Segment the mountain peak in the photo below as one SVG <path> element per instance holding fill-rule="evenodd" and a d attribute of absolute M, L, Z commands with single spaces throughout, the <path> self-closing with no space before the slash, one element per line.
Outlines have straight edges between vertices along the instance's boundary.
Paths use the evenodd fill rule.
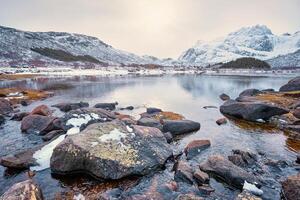
<path fill-rule="evenodd" d="M 236 31 L 229 34 L 230 35 L 242 35 L 240 34 L 247 35 L 273 35 L 272 31 L 265 25 L 254 25 L 256 26 L 244 27 Z"/>

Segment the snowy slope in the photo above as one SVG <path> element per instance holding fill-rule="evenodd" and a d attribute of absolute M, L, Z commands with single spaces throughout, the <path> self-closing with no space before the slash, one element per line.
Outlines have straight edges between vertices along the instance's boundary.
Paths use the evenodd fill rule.
<path fill-rule="evenodd" d="M 235 32 L 230 33 L 226 37 L 209 42 L 200 41 L 193 47 L 184 52 L 179 58 L 180 61 L 191 63 L 202 66 L 206 66 L 210 64 L 214 64 L 222 62 L 227 62 L 242 57 L 254 57 L 263 60 L 267 60 L 293 53 L 300 49 L 300 32 L 293 34 L 274 35 L 271 30 L 267 27 L 263 25 L 258 25 L 251 27 L 245 27 Z M 285 67 L 291 64 L 289 63 L 285 63 Z"/>
<path fill-rule="evenodd" d="M 72 62 L 66 62 L 57 60 L 40 54 L 31 50 L 33 48 L 47 48 L 57 50 L 61 50 L 75 56 L 81 55 L 82 56 L 87 55 L 96 59 L 102 63 L 106 63 L 110 65 L 131 64 L 155 64 L 168 65 L 171 63 L 177 61 L 171 60 L 160 60 L 156 58 L 147 56 L 141 57 L 134 54 L 116 49 L 100 40 L 94 37 L 84 35 L 61 32 L 28 32 L 0 26 L 0 65 L 25 65 L 46 66 L 87 65 L 94 65 L 94 63 L 80 62 L 82 61 Z"/>

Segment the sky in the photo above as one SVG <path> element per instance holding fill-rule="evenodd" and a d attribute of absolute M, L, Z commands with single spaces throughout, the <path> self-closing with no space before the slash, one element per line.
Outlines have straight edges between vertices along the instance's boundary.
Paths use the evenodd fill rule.
<path fill-rule="evenodd" d="M 293 33 L 300 30 L 300 0 L 0 0 L 0 25 L 31 31 L 58 31 L 80 33 L 88 35 L 95 36 L 116 48 L 131 52 L 140 55 L 150 55 L 162 58 L 172 57 L 177 59 L 183 51 L 191 47 L 199 40 L 209 41 L 225 35 L 242 27 L 260 24 L 266 25 L 276 34 L 281 34 L 287 32 Z"/>

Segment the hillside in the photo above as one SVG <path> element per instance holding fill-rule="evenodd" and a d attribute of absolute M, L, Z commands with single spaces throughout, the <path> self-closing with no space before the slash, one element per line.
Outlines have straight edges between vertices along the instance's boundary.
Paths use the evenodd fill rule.
<path fill-rule="evenodd" d="M 231 61 L 222 65 L 220 68 L 240 69 L 270 69 L 271 67 L 267 62 L 257 59 L 249 57 L 244 57 L 246 58 L 240 58 L 234 61 Z"/>

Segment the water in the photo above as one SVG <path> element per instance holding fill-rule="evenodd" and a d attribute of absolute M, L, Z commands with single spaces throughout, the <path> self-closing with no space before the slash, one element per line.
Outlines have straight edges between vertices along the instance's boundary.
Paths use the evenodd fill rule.
<path fill-rule="evenodd" d="M 269 158 L 286 160 L 291 162 L 295 160 L 300 145 L 291 140 L 283 132 L 276 130 L 272 130 L 246 129 L 231 122 L 223 126 L 219 126 L 214 122 L 222 116 L 218 109 L 204 109 L 203 106 L 219 106 L 223 103 L 218 97 L 221 93 L 225 93 L 234 98 L 242 91 L 249 88 L 266 89 L 271 88 L 278 90 L 280 86 L 286 83 L 291 78 L 267 77 L 216 76 L 184 75 L 177 76 L 139 77 L 122 77 L 108 78 L 92 76 L 61 77 L 37 78 L 29 80 L 17 81 L 6 81 L 0 82 L 0 87 L 20 87 L 38 89 L 42 89 L 58 87 L 65 89 L 54 90 L 55 94 L 54 96 L 43 101 L 34 102 L 29 107 L 20 107 L 20 110 L 29 111 L 38 105 L 45 104 L 50 106 L 57 103 L 66 102 L 74 102 L 85 101 L 90 103 L 90 107 L 99 102 L 119 102 L 118 107 L 125 107 L 131 105 L 137 108 L 132 111 L 119 111 L 137 117 L 138 114 L 145 111 L 145 107 L 149 106 L 161 108 L 165 111 L 171 111 L 179 113 L 187 118 L 201 123 L 201 129 L 196 133 L 186 136 L 181 140 L 175 143 L 176 149 L 178 151 L 182 150 L 187 143 L 194 139 L 210 139 L 212 146 L 200 156 L 199 161 L 204 160 L 209 155 L 216 154 L 229 155 L 232 149 L 237 149 L 248 150 L 254 152 L 264 152 Z M 20 123 L 16 122 L 8 121 L 1 130 L 1 135 L 0 156 L 6 155 L 12 153 L 32 147 L 42 142 L 39 136 L 31 135 L 25 135 L 20 132 Z M 38 173 L 35 177 L 36 181 L 40 184 L 46 197 L 51 199 L 57 191 L 75 187 L 77 191 L 81 191 L 81 187 L 86 189 L 87 185 L 74 187 L 72 181 L 59 178 L 52 177 L 49 169 Z M 0 195 L 14 183 L 26 179 L 26 173 L 11 173 L 0 166 Z M 56 109 L 54 115 L 60 116 L 63 114 Z M 99 183 L 94 183 L 98 187 Z"/>

